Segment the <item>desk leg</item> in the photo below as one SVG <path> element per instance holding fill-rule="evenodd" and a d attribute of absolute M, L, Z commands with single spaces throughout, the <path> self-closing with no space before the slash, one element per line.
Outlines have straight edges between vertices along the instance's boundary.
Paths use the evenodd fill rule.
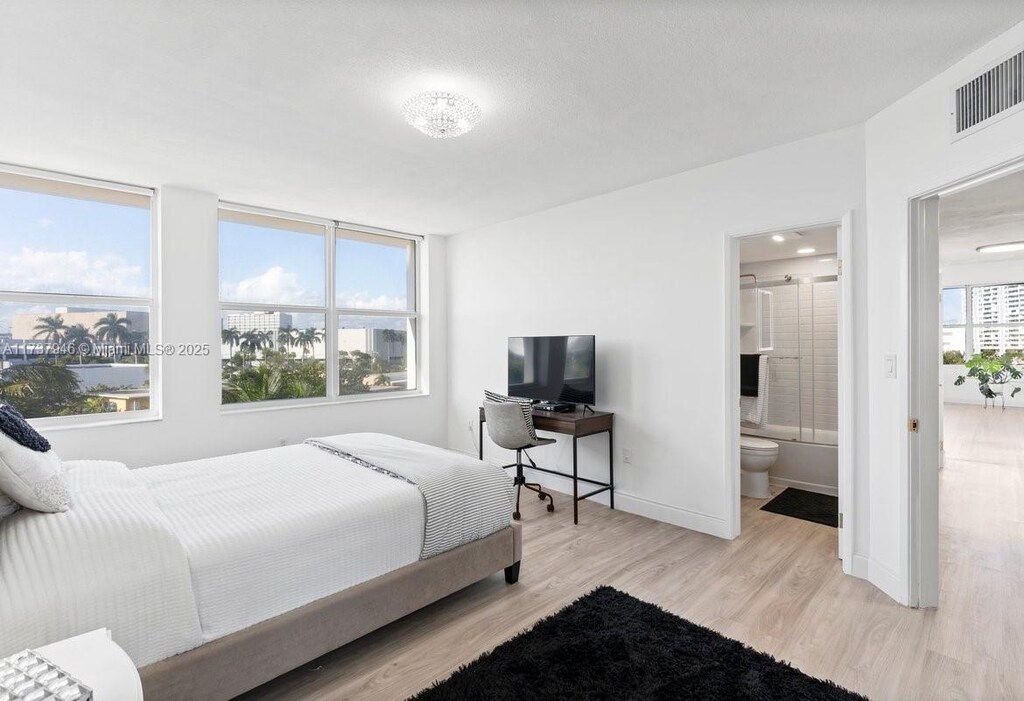
<path fill-rule="evenodd" d="M 612 428 L 609 428 L 608 433 L 609 457 L 609 501 L 610 509 L 614 510 L 614 474 L 613 467 L 614 459 L 613 436 Z"/>
<path fill-rule="evenodd" d="M 478 423 L 479 443 L 479 459 L 483 461 L 483 425 L 484 421 L 480 420 Z"/>
<path fill-rule="evenodd" d="M 572 446 L 573 460 L 573 505 L 574 525 L 578 525 L 578 472 L 577 449 L 577 437 L 574 435 L 572 439 L 573 447 Z"/>

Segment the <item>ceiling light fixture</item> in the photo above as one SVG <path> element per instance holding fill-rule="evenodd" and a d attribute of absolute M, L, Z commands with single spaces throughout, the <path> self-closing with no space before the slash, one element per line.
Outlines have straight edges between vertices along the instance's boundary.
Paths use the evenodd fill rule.
<path fill-rule="evenodd" d="M 1024 250 L 1024 241 L 1018 241 L 1014 242 L 1009 242 L 1005 243 L 984 245 L 977 248 L 976 251 L 980 253 L 1000 253 Z"/>
<path fill-rule="evenodd" d="M 819 259 L 820 264 L 821 263 L 829 263 L 833 262 L 833 259 L 829 258 Z"/>
<path fill-rule="evenodd" d="M 797 250 L 798 255 L 799 254 L 810 254 L 815 253 L 816 249 L 814 248 L 801 248 Z"/>
<path fill-rule="evenodd" d="M 466 97 L 450 92 L 435 92 L 419 93 L 408 100 L 403 107 L 403 114 L 407 122 L 421 132 L 434 138 L 444 139 L 462 135 L 474 128 L 481 116 L 480 108 Z"/>
<path fill-rule="evenodd" d="M 784 242 L 786 240 L 785 236 L 784 236 L 780 234 L 776 234 L 771 236 L 772 240 L 778 243 Z"/>

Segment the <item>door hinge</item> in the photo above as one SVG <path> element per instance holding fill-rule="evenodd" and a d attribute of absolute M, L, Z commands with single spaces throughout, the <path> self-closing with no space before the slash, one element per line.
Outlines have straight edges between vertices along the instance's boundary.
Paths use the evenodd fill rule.
<path fill-rule="evenodd" d="M 838 526 L 840 529 L 843 528 L 844 522 L 843 515 L 844 514 L 840 512 L 838 516 Z"/>
<path fill-rule="evenodd" d="M 908 419 L 908 431 L 916 433 L 919 431 L 920 425 L 919 419 L 915 418 Z"/>
<path fill-rule="evenodd" d="M 837 262 L 837 274 L 838 276 L 842 276 L 843 272 L 843 259 L 839 259 Z"/>

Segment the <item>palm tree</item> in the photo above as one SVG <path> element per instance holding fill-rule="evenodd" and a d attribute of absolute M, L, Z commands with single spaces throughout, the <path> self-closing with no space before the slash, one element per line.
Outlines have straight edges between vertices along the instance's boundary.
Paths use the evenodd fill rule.
<path fill-rule="evenodd" d="M 16 366 L 6 370 L 0 378 L 0 400 L 6 400 L 23 414 L 27 418 L 32 418 L 82 413 L 84 397 L 80 389 L 80 383 L 75 373 L 66 367 L 46 362 L 39 362 L 30 364 Z"/>
<path fill-rule="evenodd" d="M 311 327 L 297 333 L 296 342 L 302 350 L 303 358 L 307 357 L 307 352 L 312 350 L 318 342 L 322 342 L 324 338 L 324 331 Z"/>
<path fill-rule="evenodd" d="M 278 345 L 281 350 L 294 347 L 297 343 L 298 330 L 289 326 L 279 330 L 277 336 Z"/>
<path fill-rule="evenodd" d="M 55 314 L 50 316 L 36 318 L 39 323 L 33 329 L 35 332 L 33 338 L 42 338 L 49 344 L 55 345 L 60 343 L 67 329 L 63 317 L 59 314 Z"/>
<path fill-rule="evenodd" d="M 115 345 L 115 358 L 117 357 L 116 346 L 125 344 L 129 341 L 131 333 L 130 328 L 130 323 L 126 317 L 119 317 L 116 313 L 112 312 L 102 318 L 94 324 L 97 340 Z"/>
<path fill-rule="evenodd" d="M 252 329 L 241 334 L 239 344 L 240 349 L 254 356 L 264 348 L 272 344 L 274 334 L 270 331 L 260 331 Z"/>
<path fill-rule="evenodd" d="M 68 328 L 64 336 L 63 340 L 65 344 L 73 348 L 78 353 L 79 359 L 79 364 L 84 363 L 84 356 L 91 347 L 94 340 L 90 332 L 84 325 L 79 323 Z"/>
<path fill-rule="evenodd" d="M 274 367 L 267 365 L 262 366 L 247 370 L 222 384 L 222 393 L 225 401 L 229 403 L 261 401 L 269 399 L 279 398 L 286 383 L 286 379 L 280 367 Z"/>
<path fill-rule="evenodd" d="M 221 333 L 222 343 L 227 345 L 229 349 L 229 355 L 233 354 L 233 350 L 235 346 L 239 345 L 241 335 L 237 328 L 232 327 L 223 329 Z"/>

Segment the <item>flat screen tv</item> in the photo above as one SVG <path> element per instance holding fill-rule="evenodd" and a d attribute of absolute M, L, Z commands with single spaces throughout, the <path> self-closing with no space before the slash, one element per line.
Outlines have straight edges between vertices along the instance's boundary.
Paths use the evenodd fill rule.
<path fill-rule="evenodd" d="M 593 405 L 595 401 L 595 337 L 591 335 L 566 336 L 510 337 L 508 341 L 508 395 L 549 402 Z"/>

